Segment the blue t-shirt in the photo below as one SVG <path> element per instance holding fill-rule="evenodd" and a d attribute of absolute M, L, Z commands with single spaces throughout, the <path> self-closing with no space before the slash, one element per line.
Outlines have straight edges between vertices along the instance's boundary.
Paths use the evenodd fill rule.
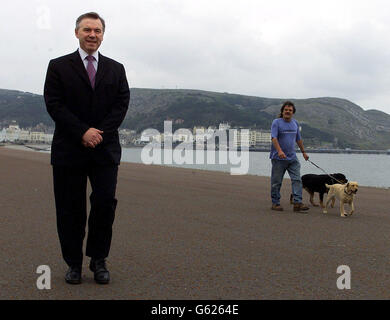
<path fill-rule="evenodd" d="M 302 140 L 301 139 L 298 122 L 294 119 L 292 119 L 288 122 L 281 118 L 273 120 L 271 128 L 271 138 L 277 138 L 277 139 L 282 150 L 285 154 L 287 158 L 283 159 L 279 158 L 278 153 L 273 144 L 273 142 L 271 146 L 270 159 L 285 160 L 292 160 L 296 158 L 295 145 L 296 141 Z"/>

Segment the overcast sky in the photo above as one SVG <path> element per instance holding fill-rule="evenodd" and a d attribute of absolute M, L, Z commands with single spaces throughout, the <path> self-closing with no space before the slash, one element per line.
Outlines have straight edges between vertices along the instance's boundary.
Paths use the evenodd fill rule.
<path fill-rule="evenodd" d="M 147 0 L 107 1 L 69 0 L 65 1 L 49 0 L 3 0 L 0 13 L 1 57 L 0 88 L 21 90 L 41 94 L 48 61 L 53 58 L 75 51 L 79 46 L 74 34 L 75 20 L 82 13 L 96 10 L 106 21 L 106 32 L 99 52 L 124 64 L 130 87 L 198 89 L 275 98 L 306 98 L 330 96 L 348 99 L 366 109 L 377 109 L 390 113 L 390 2 L 383 0 L 359 1 L 271 0 Z"/>

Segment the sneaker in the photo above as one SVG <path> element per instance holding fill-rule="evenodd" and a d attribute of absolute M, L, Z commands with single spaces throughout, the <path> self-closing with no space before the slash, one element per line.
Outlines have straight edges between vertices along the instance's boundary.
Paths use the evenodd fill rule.
<path fill-rule="evenodd" d="M 308 213 L 309 207 L 308 207 L 305 205 L 301 203 L 295 203 L 294 206 L 293 211 L 295 212 Z"/>
<path fill-rule="evenodd" d="M 271 210 L 279 211 L 283 211 L 283 207 L 279 204 L 272 204 Z"/>

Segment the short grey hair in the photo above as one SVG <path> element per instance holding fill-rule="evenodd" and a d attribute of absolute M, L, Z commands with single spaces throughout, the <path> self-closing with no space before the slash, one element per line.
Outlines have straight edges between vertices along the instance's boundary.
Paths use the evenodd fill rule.
<path fill-rule="evenodd" d="M 103 29 L 103 33 L 105 30 L 105 22 L 104 20 L 98 13 L 94 12 L 88 12 L 90 13 L 86 13 L 78 17 L 76 21 L 76 30 L 80 29 L 79 28 L 80 22 L 84 19 L 89 18 L 94 19 L 98 19 L 101 21 Z"/>

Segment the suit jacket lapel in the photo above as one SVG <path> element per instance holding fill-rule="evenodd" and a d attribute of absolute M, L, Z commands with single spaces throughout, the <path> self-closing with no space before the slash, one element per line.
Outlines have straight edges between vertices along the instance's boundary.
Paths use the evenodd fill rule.
<path fill-rule="evenodd" d="M 103 78 L 106 70 L 106 58 L 102 55 L 99 53 L 98 67 L 97 70 L 95 82 L 95 89 L 96 89 Z"/>
<path fill-rule="evenodd" d="M 90 82 L 87 71 L 86 70 L 83 61 L 82 61 L 79 53 L 77 49 L 76 52 L 72 55 L 71 56 L 70 61 L 71 59 L 71 64 L 73 68 L 80 77 L 92 88 Z"/>

